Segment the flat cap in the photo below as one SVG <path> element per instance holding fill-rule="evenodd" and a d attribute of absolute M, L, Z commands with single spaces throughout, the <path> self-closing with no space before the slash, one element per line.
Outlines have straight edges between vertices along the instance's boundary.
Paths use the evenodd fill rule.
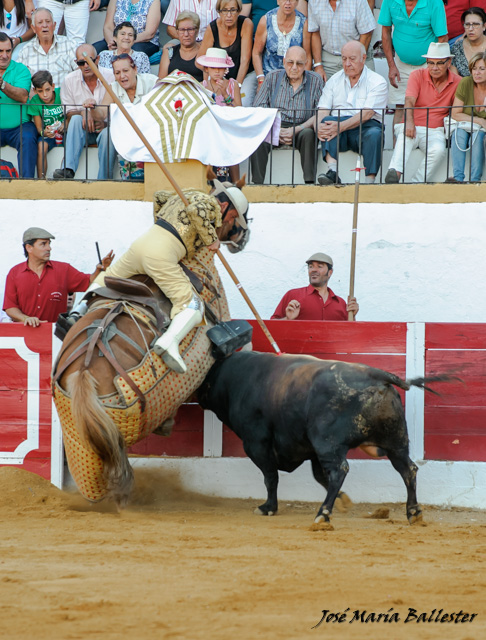
<path fill-rule="evenodd" d="M 319 252 L 310 256 L 306 261 L 307 264 L 314 261 L 319 262 L 327 263 L 328 264 L 332 267 L 333 266 L 333 262 L 332 258 L 328 255 L 324 253 L 320 252 Z"/>
<path fill-rule="evenodd" d="M 22 243 L 24 244 L 37 239 L 55 239 L 55 237 L 43 228 L 35 227 L 31 227 L 24 232 L 23 237 Z"/>

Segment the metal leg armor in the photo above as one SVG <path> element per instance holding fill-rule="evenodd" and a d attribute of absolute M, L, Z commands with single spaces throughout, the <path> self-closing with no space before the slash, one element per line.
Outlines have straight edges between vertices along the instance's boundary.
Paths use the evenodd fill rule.
<path fill-rule="evenodd" d="M 155 343 L 153 348 L 156 354 L 162 357 L 167 366 L 178 373 L 186 373 L 187 367 L 182 357 L 179 352 L 179 344 L 188 333 L 202 322 L 204 315 L 204 311 L 203 302 L 194 294 L 190 304 L 173 318 L 167 330 Z"/>

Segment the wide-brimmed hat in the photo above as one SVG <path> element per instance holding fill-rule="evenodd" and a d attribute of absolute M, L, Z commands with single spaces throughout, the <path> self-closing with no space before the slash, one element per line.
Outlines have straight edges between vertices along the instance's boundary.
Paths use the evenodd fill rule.
<path fill-rule="evenodd" d="M 451 55 L 449 43 L 445 42 L 438 43 L 432 42 L 429 46 L 427 54 L 420 56 L 429 59 L 436 59 L 451 58 L 455 56 L 452 53 Z"/>
<path fill-rule="evenodd" d="M 230 68 L 235 66 L 231 58 L 224 49 L 217 48 L 208 48 L 205 55 L 201 56 L 196 59 L 196 62 L 202 66 L 206 67 L 217 68 Z"/>
<path fill-rule="evenodd" d="M 211 195 L 216 196 L 222 193 L 226 194 L 235 209 L 238 213 L 238 217 L 237 219 L 239 224 L 243 229 L 247 229 L 247 224 L 246 215 L 248 211 L 249 204 L 247 199 L 240 189 L 229 182 L 221 183 L 218 179 L 212 180 L 215 188 L 211 193 Z"/>
<path fill-rule="evenodd" d="M 31 227 L 26 230 L 23 235 L 22 243 L 25 244 L 31 242 L 32 240 L 43 239 L 56 239 L 53 235 L 44 229 L 37 227 Z"/>
<path fill-rule="evenodd" d="M 309 256 L 311 257 L 306 260 L 307 265 L 311 262 L 320 262 L 325 263 L 333 267 L 333 261 L 331 257 L 327 254 L 320 252 L 319 252 Z"/>

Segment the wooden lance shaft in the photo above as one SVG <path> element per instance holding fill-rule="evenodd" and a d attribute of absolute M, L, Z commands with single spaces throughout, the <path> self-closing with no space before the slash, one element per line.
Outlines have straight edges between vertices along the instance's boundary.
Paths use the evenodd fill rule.
<path fill-rule="evenodd" d="M 358 154 L 355 172 L 355 181 L 354 202 L 353 215 L 352 234 L 351 255 L 350 278 L 349 298 L 354 297 L 355 279 L 356 249 L 357 241 L 358 211 L 359 193 L 360 177 L 360 173 L 362 169 L 360 165 L 360 157 Z M 353 311 L 348 311 L 348 321 L 354 321 L 355 317 Z"/>
<path fill-rule="evenodd" d="M 187 207 L 189 203 L 184 193 L 143 133 L 129 114 L 124 106 L 113 91 L 110 85 L 102 75 L 90 57 L 85 53 L 83 53 L 84 58 L 97 78 L 99 79 L 114 102 L 120 109 L 127 120 L 144 144 L 184 204 Z M 220 250 L 218 250 L 217 254 L 228 273 L 234 282 L 253 313 L 262 330 L 277 354 L 281 354 L 280 349 L 242 286 Z"/>

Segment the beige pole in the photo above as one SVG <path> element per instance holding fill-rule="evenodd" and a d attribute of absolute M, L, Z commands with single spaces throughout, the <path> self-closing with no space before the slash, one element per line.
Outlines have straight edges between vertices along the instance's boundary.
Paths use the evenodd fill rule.
<path fill-rule="evenodd" d="M 354 203 L 353 215 L 352 236 L 351 255 L 350 280 L 349 297 L 354 297 L 355 279 L 356 251 L 357 239 L 358 213 L 359 192 L 360 178 L 360 173 L 362 169 L 360 165 L 360 156 L 358 154 L 355 172 L 355 180 Z M 354 321 L 355 317 L 354 312 L 350 311 L 348 313 L 348 321 Z"/>

